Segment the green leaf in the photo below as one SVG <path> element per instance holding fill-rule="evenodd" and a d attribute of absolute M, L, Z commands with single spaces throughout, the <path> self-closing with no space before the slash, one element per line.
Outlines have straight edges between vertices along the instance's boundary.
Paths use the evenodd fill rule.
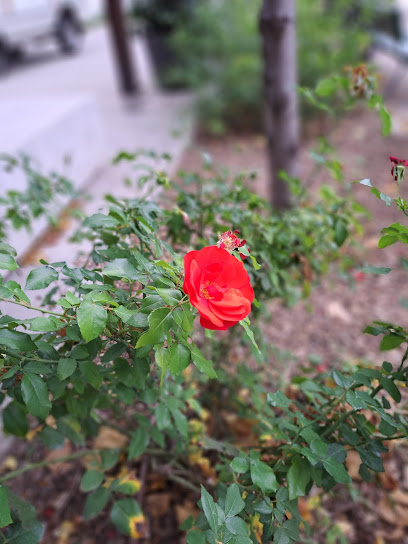
<path fill-rule="evenodd" d="M 51 316 L 46 317 L 36 317 L 30 320 L 29 319 L 30 327 L 30 331 L 53 332 L 59 330 L 66 327 L 67 323 L 61 322 L 58 318 Z"/>
<path fill-rule="evenodd" d="M 401 401 L 401 394 L 399 390 L 393 381 L 388 378 L 382 376 L 379 380 L 380 383 L 385 390 L 397 403 Z"/>
<path fill-rule="evenodd" d="M 135 524 L 143 521 L 144 519 L 141 509 L 137 501 L 131 498 L 120 500 L 115 502 L 111 511 L 111 520 L 114 524 L 121 532 L 130 536 L 134 534 Z"/>
<path fill-rule="evenodd" d="M 354 391 L 350 390 L 346 392 L 346 399 L 347 403 L 351 405 L 354 410 L 367 409 L 367 405 L 365 401 L 363 399 L 358 397 Z"/>
<path fill-rule="evenodd" d="M 140 307 L 140 312 L 144 313 L 145 314 L 150 314 L 156 309 L 161 308 L 164 306 L 164 302 L 160 296 L 158 295 L 150 295 L 143 299 L 141 304 Z"/>
<path fill-rule="evenodd" d="M 136 349 L 146 345 L 154 345 L 163 342 L 172 324 L 172 318 L 170 312 L 171 312 L 170 308 L 158 308 L 151 313 L 149 317 L 149 330 L 140 337 L 136 345 Z"/>
<path fill-rule="evenodd" d="M 7 254 L 3 253 L 0 253 L 0 270 L 6 270 L 13 271 L 19 267 L 12 255 Z"/>
<path fill-rule="evenodd" d="M 170 360 L 169 363 L 169 368 L 171 372 L 177 375 L 184 371 L 188 366 L 190 362 L 191 354 L 189 348 L 183 344 L 175 342 L 170 346 L 169 351 Z"/>
<path fill-rule="evenodd" d="M 62 381 L 66 379 L 72 375 L 76 369 L 77 367 L 77 361 L 73 359 L 67 358 L 63 358 L 58 361 L 57 371 L 57 375 L 60 381 Z"/>
<path fill-rule="evenodd" d="M 315 91 L 318 96 L 329 96 L 339 90 L 339 85 L 336 79 L 332 77 L 330 77 L 319 80 L 316 86 Z"/>
<path fill-rule="evenodd" d="M 58 280 L 58 274 L 56 270 L 48 266 L 43 266 L 38 268 L 34 269 L 29 273 L 25 286 L 26 290 L 36 290 L 43 289 L 47 287 L 54 281 Z"/>
<path fill-rule="evenodd" d="M 12 523 L 6 489 L 5 487 L 0 485 L 0 529 Z"/>
<path fill-rule="evenodd" d="M 0 253 L 6 254 L 10 254 L 14 256 L 18 255 L 17 254 L 17 250 L 5 242 L 0 242 Z"/>
<path fill-rule="evenodd" d="M 141 456 L 144 452 L 148 445 L 150 440 L 150 436 L 147 431 L 143 427 L 139 427 L 132 435 L 129 447 L 128 457 L 131 460 L 135 459 Z"/>
<path fill-rule="evenodd" d="M 383 419 L 382 419 L 379 426 L 379 432 L 388 437 L 393 436 L 397 431 L 397 427 L 395 426 L 390 425 L 388 422 Z"/>
<path fill-rule="evenodd" d="M 388 136 L 391 130 L 392 123 L 392 119 L 390 114 L 383 104 L 381 102 L 378 107 L 378 111 L 382 122 L 382 135 L 384 136 Z"/>
<path fill-rule="evenodd" d="M 359 435 L 354 431 L 347 425 L 346 424 L 342 424 L 341 426 L 340 424 L 340 430 L 346 442 L 351 445 L 356 446 L 359 442 Z"/>
<path fill-rule="evenodd" d="M 187 532 L 187 544 L 206 544 L 206 541 L 205 534 L 199 531 L 195 530 Z"/>
<path fill-rule="evenodd" d="M 188 434 L 188 421 L 186 417 L 180 410 L 176 409 L 171 409 L 171 413 L 172 415 L 177 429 L 184 438 L 186 438 Z"/>
<path fill-rule="evenodd" d="M 113 217 L 99 213 L 96 213 L 86 218 L 84 222 L 84 226 L 89 227 L 95 229 L 104 228 L 111 229 L 115 229 L 119 224 L 118 220 Z"/>
<path fill-rule="evenodd" d="M 106 267 L 103 269 L 103 273 L 105 276 L 128 280 L 131 282 L 135 281 L 139 281 L 142 277 L 142 275 L 128 259 L 114 259 L 112 262 L 108 263 Z"/>
<path fill-rule="evenodd" d="M 391 363 L 387 361 L 384 361 L 382 365 L 382 368 L 385 373 L 389 374 L 393 371 L 393 367 Z M 376 378 L 380 378 L 382 376 L 376 376 Z"/>
<path fill-rule="evenodd" d="M 381 237 L 378 243 L 378 248 L 384 248 L 389 246 L 392 245 L 398 241 L 398 237 L 397 236 L 385 235 Z"/>
<path fill-rule="evenodd" d="M 225 501 L 224 510 L 226 518 L 233 516 L 240 513 L 245 507 L 245 503 L 242 498 L 239 490 L 239 486 L 234 483 L 228 487 Z"/>
<path fill-rule="evenodd" d="M 191 529 L 194 525 L 194 518 L 191 514 L 190 516 L 182 522 L 179 526 L 179 530 L 182 531 L 187 531 Z"/>
<path fill-rule="evenodd" d="M 45 426 L 38 435 L 47 448 L 52 449 L 57 449 L 63 446 L 65 439 L 63 435 L 53 428 L 48 426 Z"/>
<path fill-rule="evenodd" d="M 29 413 L 41 419 L 45 419 L 49 414 L 51 407 L 51 403 L 49 399 L 47 386 L 43 380 L 39 376 L 32 374 L 24 374 L 21 384 L 21 388 L 23 399 L 28 409 Z"/>
<path fill-rule="evenodd" d="M 182 297 L 182 293 L 179 290 L 175 289 L 156 288 L 157 293 L 158 293 L 164 302 L 168 305 L 172 307 L 176 306 L 180 301 Z"/>
<path fill-rule="evenodd" d="M 261 353 L 257 344 L 255 340 L 253 332 L 250 327 L 250 322 L 248 317 L 244 318 L 246 319 L 240 321 L 239 323 L 244 329 L 252 344 L 258 353 L 261 354 Z"/>
<path fill-rule="evenodd" d="M 335 227 L 334 240 L 339 247 L 343 244 L 346 239 L 348 235 L 348 229 L 346 225 L 341 221 L 337 221 L 335 225 Z"/>
<path fill-rule="evenodd" d="M 376 472 L 384 472 L 384 468 L 383 465 L 382 460 L 379 453 L 365 447 L 360 446 L 356 448 L 356 449 L 360 456 L 361 460 L 367 467 Z"/>
<path fill-rule="evenodd" d="M 111 494 L 109 489 L 103 487 L 98 489 L 87 497 L 84 509 L 84 516 L 85 520 L 89 520 L 89 519 L 98 515 L 105 507 L 109 500 Z"/>
<path fill-rule="evenodd" d="M 86 300 L 84 300 L 79 307 L 77 311 L 77 319 L 81 334 L 87 343 L 98 337 L 105 329 L 107 320 L 107 312 L 104 307 L 96 303 Z"/>
<path fill-rule="evenodd" d="M 199 371 L 204 373 L 210 377 L 208 378 L 215 378 L 218 376 L 214 370 L 212 365 L 212 361 L 206 359 L 202 354 L 198 348 L 195 345 L 191 350 L 191 354 L 193 362 Z"/>
<path fill-rule="evenodd" d="M 148 319 L 146 315 L 137 310 L 132 310 L 127 308 L 123 306 L 120 306 L 116 308 L 115 307 L 114 312 L 124 323 L 128 324 L 133 327 L 138 328 L 145 328 L 148 324 Z"/>
<path fill-rule="evenodd" d="M 36 346 L 28 334 L 22 333 L 18 331 L 7 329 L 0 329 L 0 344 L 20 352 L 24 352 L 36 350 Z"/>
<path fill-rule="evenodd" d="M 327 472 L 334 478 L 336 482 L 341 483 L 351 483 L 352 481 L 343 464 L 341 464 L 333 458 L 329 458 L 323 459 L 323 465 Z"/>
<path fill-rule="evenodd" d="M 94 470 L 87 470 L 84 474 L 81 480 L 80 486 L 82 491 L 87 492 L 92 491 L 99 487 L 104 480 L 104 476 L 103 472 L 98 471 Z"/>
<path fill-rule="evenodd" d="M 27 434 L 29 427 L 27 419 L 26 411 L 24 407 L 16 401 L 13 401 L 5 407 L 3 411 L 3 422 L 4 430 L 8 433 L 12 434 L 16 436 L 23 437 Z"/>
<path fill-rule="evenodd" d="M 119 459 L 120 454 L 120 450 L 118 449 L 106 449 L 108 450 L 104 450 L 101 454 L 103 470 L 108 470 L 114 467 L 117 463 Z"/>
<path fill-rule="evenodd" d="M 234 472 L 240 473 L 244 473 L 248 471 L 250 467 L 248 458 L 246 457 L 235 457 L 231 463 L 230 466 Z"/>
<path fill-rule="evenodd" d="M 125 385 L 130 386 L 137 386 L 137 377 L 132 366 L 129 363 L 128 359 L 121 358 L 117 358 L 114 362 L 114 369 L 117 377 L 119 381 Z"/>
<path fill-rule="evenodd" d="M 406 338 L 402 336 L 394 334 L 391 334 L 384 336 L 381 342 L 380 346 L 380 350 L 383 351 L 390 350 L 395 348 L 399 346 L 404 342 L 406 341 Z"/>
<path fill-rule="evenodd" d="M 267 401 L 271 406 L 275 407 L 288 408 L 289 405 L 293 402 L 287 397 L 279 390 L 275 393 L 268 393 L 267 397 Z"/>
<path fill-rule="evenodd" d="M 350 387 L 353 382 L 353 380 L 349 377 L 347 377 L 335 370 L 333 372 L 333 378 L 336 384 L 340 387 L 347 389 Z"/>
<path fill-rule="evenodd" d="M 289 501 L 305 495 L 306 493 L 306 489 L 311 477 L 310 470 L 310 464 L 306 460 L 299 456 L 294 456 L 291 461 L 291 465 L 287 474 L 287 478 L 289 493 Z"/>
<path fill-rule="evenodd" d="M 231 517 L 227 519 L 226 518 L 225 524 L 227 528 L 231 533 L 235 535 L 244 536 L 248 537 L 249 531 L 249 529 L 247 525 L 243 519 L 239 517 Z"/>
<path fill-rule="evenodd" d="M 37 521 L 31 523 L 27 527 L 23 525 L 23 523 L 18 521 L 14 523 L 7 528 L 7 539 L 5 542 L 8 544 L 39 544 L 41 541 L 44 534 L 44 525 Z"/>
<path fill-rule="evenodd" d="M 377 275 L 385 275 L 391 272 L 392 268 L 380 267 L 376 267 L 367 265 L 362 268 L 361 271 L 365 273 Z"/>
<path fill-rule="evenodd" d="M 163 404 L 158 404 L 155 409 L 155 415 L 158 429 L 163 430 L 170 426 L 171 422 L 170 412 L 169 411 L 167 407 Z"/>
<path fill-rule="evenodd" d="M 79 366 L 80 370 L 83 375 L 88 383 L 96 389 L 99 389 L 102 383 L 102 377 L 99 371 L 100 367 L 91 361 L 80 361 Z"/>
<path fill-rule="evenodd" d="M 264 493 L 268 495 L 272 493 L 278 489 L 278 484 L 274 473 L 271 467 L 270 467 L 265 463 L 259 460 L 254 460 L 251 464 L 251 476 L 253 483 L 259 487 L 262 491 Z"/>
<path fill-rule="evenodd" d="M 369 482 L 373 479 L 373 475 L 369 469 L 362 463 L 359 468 L 359 474 L 361 477 L 365 482 Z"/>
<path fill-rule="evenodd" d="M 125 351 L 126 351 L 126 344 L 123 342 L 117 342 L 108 348 L 108 349 L 104 354 L 101 359 L 102 363 L 110 362 L 118 357 Z"/>
<path fill-rule="evenodd" d="M 219 523 L 218 511 L 217 506 L 214 501 L 212 497 L 206 490 L 202 484 L 201 487 L 201 504 L 206 518 L 208 523 L 215 534 L 217 534 Z"/>

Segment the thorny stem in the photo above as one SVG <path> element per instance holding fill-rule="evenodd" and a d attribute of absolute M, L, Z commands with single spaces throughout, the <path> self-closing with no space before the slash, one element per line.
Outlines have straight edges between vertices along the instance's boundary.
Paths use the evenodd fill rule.
<path fill-rule="evenodd" d="M 25 360 L 39 362 L 51 364 L 58 364 L 59 361 L 56 360 L 44 359 L 33 357 L 28 357 L 17 353 L 13 353 L 9 351 L 2 348 L 0 348 L 0 353 L 3 354 L 7 355 L 10 357 L 18 358 L 19 359 L 23 362 Z"/>
<path fill-rule="evenodd" d="M 53 315 L 67 319 L 66 318 L 68 317 L 66 315 L 50 311 L 45 309 L 32 306 L 25 302 L 19 302 L 15 300 L 9 299 L 3 298 L 5 297 L 0 297 L 0 300 L 8 302 L 14 304 L 22 306 L 26 308 L 34 310 L 47 314 Z"/>

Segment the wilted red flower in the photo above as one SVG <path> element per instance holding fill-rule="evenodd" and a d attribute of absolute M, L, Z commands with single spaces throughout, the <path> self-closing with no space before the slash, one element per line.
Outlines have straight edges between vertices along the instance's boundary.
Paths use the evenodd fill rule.
<path fill-rule="evenodd" d="M 237 235 L 240 231 L 236 230 L 233 232 L 230 230 L 219 235 L 219 241 L 217 245 L 220 249 L 225 249 L 230 252 L 243 246 L 246 244 L 246 240 L 238 238 Z"/>
<path fill-rule="evenodd" d="M 215 330 L 224 330 L 235 325 L 249 314 L 251 309 L 251 304 L 254 298 L 254 292 L 250 284 L 250 279 L 242 263 L 227 251 L 216 246 L 208 246 L 199 251 L 190 251 L 184 258 L 185 275 L 183 289 L 188 296 L 192 305 L 196 307 L 201 316 L 200 323 L 204 328 Z"/>
<path fill-rule="evenodd" d="M 392 163 L 391 173 L 395 180 L 396 181 L 401 181 L 403 177 L 405 169 L 408 165 L 408 160 L 403 159 L 399 159 L 393 156 L 390 156 L 390 160 Z"/>

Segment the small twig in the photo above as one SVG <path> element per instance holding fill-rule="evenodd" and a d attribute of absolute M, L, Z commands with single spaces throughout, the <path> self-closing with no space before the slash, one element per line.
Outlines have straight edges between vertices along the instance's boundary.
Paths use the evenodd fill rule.
<path fill-rule="evenodd" d="M 20 468 L 6 474 L 0 478 L 0 483 L 2 483 L 27 472 L 33 470 L 53 464 L 65 462 L 72 461 L 87 455 L 97 455 L 104 451 L 103 449 L 96 449 L 92 450 L 82 450 L 69 455 L 64 456 L 48 460 L 41 461 L 36 463 L 30 463 Z"/>
<path fill-rule="evenodd" d="M 140 473 L 139 478 L 141 483 L 141 487 L 137 496 L 137 501 L 141 506 L 143 510 L 145 491 L 146 493 L 146 483 L 149 467 L 149 463 L 150 459 L 149 455 L 144 454 L 141 462 Z"/>

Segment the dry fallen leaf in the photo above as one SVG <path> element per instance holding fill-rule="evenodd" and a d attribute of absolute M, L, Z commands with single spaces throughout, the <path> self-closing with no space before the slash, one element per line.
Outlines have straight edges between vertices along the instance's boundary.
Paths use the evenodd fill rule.
<path fill-rule="evenodd" d="M 360 456 L 357 452 L 353 450 L 349 450 L 347 453 L 346 464 L 347 470 L 349 474 L 353 480 L 361 480 L 361 476 L 359 474 L 359 470 L 361 462 Z"/>
<path fill-rule="evenodd" d="M 396 503 L 392 505 L 387 498 L 383 498 L 380 502 L 377 510 L 381 518 L 388 523 L 394 526 L 404 527 L 408 527 L 408 507 L 400 505 Z"/>
<path fill-rule="evenodd" d="M 327 306 L 327 312 L 330 317 L 337 319 L 347 324 L 351 322 L 352 318 L 351 314 L 344 307 L 339 301 L 331 301 Z"/>
<path fill-rule="evenodd" d="M 408 507 L 408 493 L 403 491 L 399 489 L 394 489 L 391 494 L 391 498 L 398 503 L 404 506 Z"/>
<path fill-rule="evenodd" d="M 149 515 L 154 518 L 159 518 L 167 514 L 170 508 L 172 496 L 170 493 L 154 493 L 147 495 L 146 499 Z"/>
<path fill-rule="evenodd" d="M 175 510 L 178 524 L 180 525 L 190 516 L 197 518 L 200 512 L 196 505 L 193 501 L 188 500 L 182 504 L 178 504 L 175 506 Z"/>
<path fill-rule="evenodd" d="M 64 520 L 61 524 L 55 531 L 55 536 L 57 537 L 56 544 L 68 544 L 69 540 L 71 536 L 75 530 L 77 523 L 78 525 L 78 520 L 71 521 L 69 520 Z"/>
<path fill-rule="evenodd" d="M 16 458 L 15 457 L 10 455 L 6 457 L 3 461 L 0 466 L 0 470 L 1 472 L 6 471 L 12 471 L 16 470 L 18 466 L 18 462 Z"/>
<path fill-rule="evenodd" d="M 66 439 L 62 447 L 56 450 L 53 450 L 48 453 L 45 458 L 48 461 L 54 461 L 48 465 L 48 469 L 53 473 L 64 472 L 68 470 L 72 465 L 68 462 L 54 462 L 56 460 L 71 454 L 72 452 L 72 448 L 70 442 Z"/>
<path fill-rule="evenodd" d="M 98 434 L 93 443 L 93 449 L 118 449 L 122 448 L 126 445 L 128 441 L 128 437 L 116 430 L 106 426 L 101 426 Z"/>
<path fill-rule="evenodd" d="M 376 537 L 375 544 L 385 544 L 391 542 L 395 542 L 401 544 L 405 535 L 405 530 L 401 527 L 396 527 L 393 531 L 389 531 L 381 530 L 376 531 Z"/>

